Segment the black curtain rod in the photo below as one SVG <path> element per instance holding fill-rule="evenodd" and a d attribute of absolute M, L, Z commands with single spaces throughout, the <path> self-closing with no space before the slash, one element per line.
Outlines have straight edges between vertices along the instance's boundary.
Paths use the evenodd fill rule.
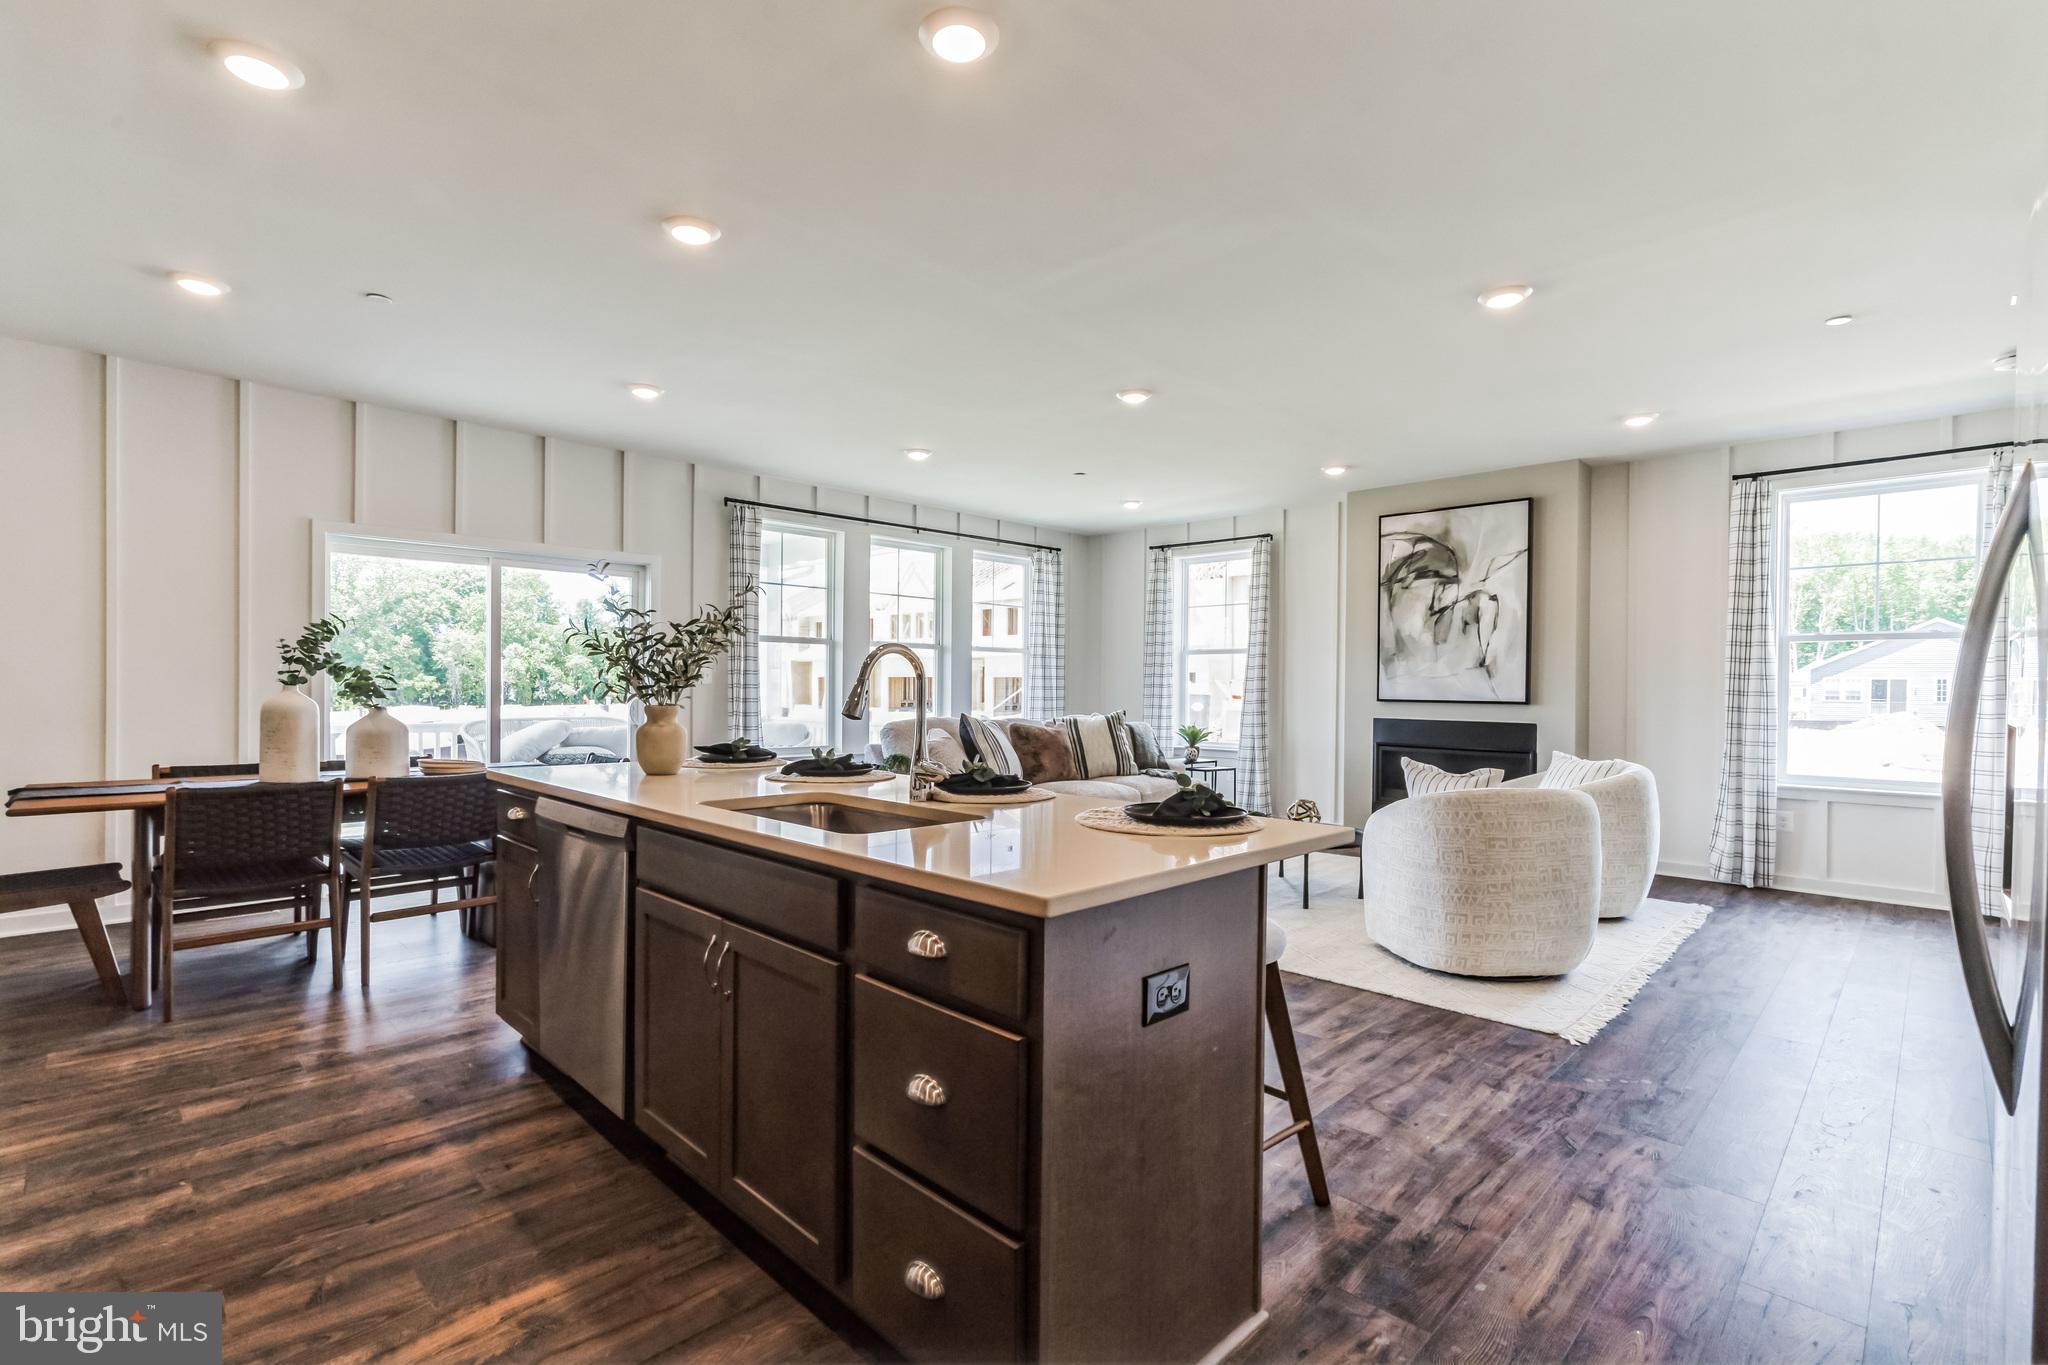
<path fill-rule="evenodd" d="M 2017 440 L 1965 446 L 1888 456 L 1809 465 L 1730 475 L 1731 481 L 1746 478 L 1767 478 L 1834 469 L 1840 469 L 1949 455 L 2017 448 L 2048 443 L 2048 439 L 2037 438 L 2024 441 Z"/>
<path fill-rule="evenodd" d="M 1256 533 L 1246 535 L 1146 546 L 1147 550 L 1176 549 L 1263 539 L 1271 540 L 1274 533 Z"/>
<path fill-rule="evenodd" d="M 774 504 L 729 496 L 724 499 L 727 505 L 741 505 L 808 516 L 844 520 L 861 524 L 905 530 L 924 535 L 942 535 L 1022 548 L 1063 553 L 1061 547 L 1041 545 L 1037 543 L 971 533 L 853 515 L 829 512 L 788 505 Z"/>

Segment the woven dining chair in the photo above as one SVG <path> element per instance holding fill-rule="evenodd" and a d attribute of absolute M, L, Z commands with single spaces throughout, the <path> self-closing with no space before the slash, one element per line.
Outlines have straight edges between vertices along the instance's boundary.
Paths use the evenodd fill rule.
<path fill-rule="evenodd" d="M 341 986 L 344 914 L 340 888 L 340 837 L 343 795 L 341 782 L 174 787 L 167 792 L 163 859 L 155 875 L 151 911 L 156 936 L 162 1018 L 174 1018 L 174 959 L 177 951 L 291 934 L 306 934 L 307 961 L 317 960 L 317 931 L 330 931 L 334 988 Z M 295 919 L 243 925 L 178 936 L 179 910 L 187 910 L 186 922 L 241 918 L 274 912 L 283 903 L 293 907 Z M 322 887 L 326 889 L 327 913 L 317 914 Z"/>
<path fill-rule="evenodd" d="M 360 894 L 358 955 L 362 985 L 369 986 L 371 962 L 371 925 L 453 909 L 461 911 L 466 929 L 478 908 L 495 905 L 496 895 L 483 893 L 484 866 L 495 858 L 496 804 L 485 773 L 374 779 L 369 784 L 363 838 L 343 840 L 341 851 L 344 905 Z M 424 889 L 429 895 L 428 903 L 378 910 L 372 905 L 376 896 L 412 895 Z M 443 879 L 452 880 L 457 899 L 440 900 Z"/>

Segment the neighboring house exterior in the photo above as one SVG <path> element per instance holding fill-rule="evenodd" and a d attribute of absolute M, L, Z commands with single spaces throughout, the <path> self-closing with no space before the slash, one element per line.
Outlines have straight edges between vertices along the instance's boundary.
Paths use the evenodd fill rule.
<path fill-rule="evenodd" d="M 1792 672 L 1789 718 L 1794 721 L 1824 724 L 1853 722 L 1870 716 L 1904 713 L 1941 727 L 1945 724 L 1961 629 L 1956 623 L 1932 619 L 1913 628 L 1925 639 L 1890 639 L 1875 642 Z"/>

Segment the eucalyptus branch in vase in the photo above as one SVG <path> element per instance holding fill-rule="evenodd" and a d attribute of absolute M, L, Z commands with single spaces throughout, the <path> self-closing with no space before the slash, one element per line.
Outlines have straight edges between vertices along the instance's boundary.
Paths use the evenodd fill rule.
<path fill-rule="evenodd" d="M 566 637 L 596 665 L 595 695 L 602 700 L 640 701 L 649 715 L 635 736 L 636 758 L 648 773 L 678 772 L 688 736 L 674 714 L 712 665 L 745 637 L 744 603 L 759 587 L 750 583 L 725 607 L 707 604 L 687 622 L 659 622 L 651 610 L 631 606 L 620 592 L 610 591 L 597 606 L 610 621 L 600 621 L 596 612 L 587 607 L 582 621 L 567 628 Z"/>

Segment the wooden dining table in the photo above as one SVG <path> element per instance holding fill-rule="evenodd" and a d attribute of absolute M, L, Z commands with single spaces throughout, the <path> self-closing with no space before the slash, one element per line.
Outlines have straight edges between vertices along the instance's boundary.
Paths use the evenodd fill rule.
<path fill-rule="evenodd" d="M 27 785 L 7 793 L 5 814 L 9 817 L 132 813 L 132 840 L 129 867 L 130 893 L 128 997 L 132 1010 L 146 1010 L 151 1002 L 149 916 L 147 910 L 150 885 L 168 792 L 174 787 L 231 786 L 254 784 L 254 776 L 212 776 L 174 779 L 154 778 L 91 780 Z M 345 791 L 359 799 L 368 786 L 364 781 L 348 779 L 338 771 L 322 771 L 321 780 L 345 782 Z"/>

